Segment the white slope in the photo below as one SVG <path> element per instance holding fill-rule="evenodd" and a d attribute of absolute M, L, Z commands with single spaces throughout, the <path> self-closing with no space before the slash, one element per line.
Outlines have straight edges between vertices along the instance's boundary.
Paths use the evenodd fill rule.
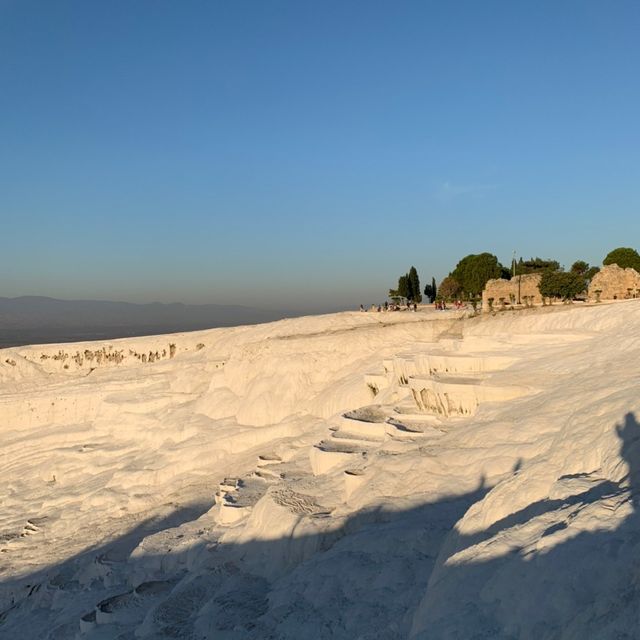
<path fill-rule="evenodd" d="M 288 320 L 264 325 L 95 343 L 38 346 L 0 350 L 0 638 L 589 638 L 637 638 L 640 524 L 636 511 L 640 446 L 639 407 L 640 301 L 582 307 L 573 306 L 464 319 L 448 313 L 348 313 Z"/>

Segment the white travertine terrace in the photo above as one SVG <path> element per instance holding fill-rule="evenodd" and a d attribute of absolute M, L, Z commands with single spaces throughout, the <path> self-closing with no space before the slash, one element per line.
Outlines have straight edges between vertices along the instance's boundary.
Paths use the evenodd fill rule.
<path fill-rule="evenodd" d="M 532 392 L 528 388 L 514 385 L 506 386 L 493 386 L 485 379 L 479 378 L 429 377 L 414 376 L 410 378 L 408 382 L 419 410 L 432 412 L 447 417 L 454 415 L 472 415 L 481 403 L 507 401 Z"/>
<path fill-rule="evenodd" d="M 0 637 L 45 640 L 211 638 L 346 639 L 437 638 L 634 638 L 640 601 L 635 558 L 640 557 L 640 519 L 636 514 L 640 477 L 640 404 L 637 363 L 640 359 L 640 300 L 585 306 L 573 305 L 462 318 L 453 312 L 344 313 L 252 326 L 94 343 L 34 346 L 0 351 Z"/>

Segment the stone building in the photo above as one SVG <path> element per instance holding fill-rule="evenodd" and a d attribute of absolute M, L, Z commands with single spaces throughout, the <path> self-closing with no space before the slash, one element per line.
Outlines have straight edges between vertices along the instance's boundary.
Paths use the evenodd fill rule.
<path fill-rule="evenodd" d="M 542 297 L 539 290 L 539 286 L 541 278 L 541 273 L 535 273 L 516 276 L 510 280 L 500 279 L 493 279 L 488 281 L 482 294 L 482 307 L 483 311 L 490 311 L 492 308 L 497 309 L 514 304 L 520 304 L 524 306 L 531 306 L 535 304 L 542 304 Z"/>
<path fill-rule="evenodd" d="M 588 296 L 591 301 L 640 298 L 640 275 L 634 268 L 622 268 L 615 264 L 611 264 L 603 267 L 592 279 L 588 290 Z"/>

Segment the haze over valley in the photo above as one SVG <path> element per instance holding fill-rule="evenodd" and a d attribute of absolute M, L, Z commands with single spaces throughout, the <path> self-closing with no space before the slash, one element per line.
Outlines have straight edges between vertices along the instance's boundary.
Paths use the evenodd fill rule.
<path fill-rule="evenodd" d="M 233 305 L 142 304 L 119 302 L 82 300 L 73 301 L 31 296 L 16 298 L 0 298 L 0 348 L 25 344 L 56 343 L 149 335 L 266 322 L 298 314 Z"/>

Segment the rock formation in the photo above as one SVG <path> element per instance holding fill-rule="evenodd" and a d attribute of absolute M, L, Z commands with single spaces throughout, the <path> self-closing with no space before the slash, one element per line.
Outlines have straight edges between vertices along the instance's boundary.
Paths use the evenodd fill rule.
<path fill-rule="evenodd" d="M 488 281 L 482 295 L 482 310 L 486 311 L 503 308 L 508 305 L 519 304 L 526 306 L 532 306 L 543 302 L 539 289 L 541 274 L 537 273 L 533 274 L 526 274 L 517 276 L 510 280 L 502 279 L 493 279 Z"/>
<path fill-rule="evenodd" d="M 622 268 L 615 264 L 611 264 L 603 267 L 594 277 L 589 286 L 588 293 L 589 299 L 594 301 L 637 298 L 640 297 L 640 275 L 634 268 Z"/>

